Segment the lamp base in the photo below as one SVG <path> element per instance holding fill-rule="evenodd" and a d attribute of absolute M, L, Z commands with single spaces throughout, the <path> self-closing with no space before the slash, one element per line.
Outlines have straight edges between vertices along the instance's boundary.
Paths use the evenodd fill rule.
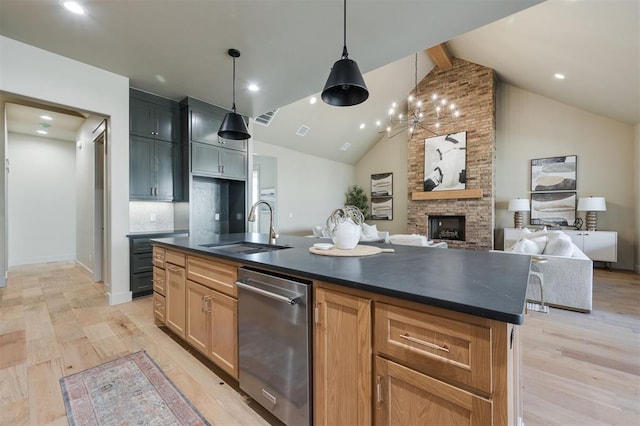
<path fill-rule="evenodd" d="M 586 222 L 586 230 L 589 231 L 596 231 L 597 223 L 597 213 L 594 211 L 588 211 L 585 216 Z"/>
<path fill-rule="evenodd" d="M 514 228 L 519 229 L 523 228 L 524 224 L 524 218 L 521 212 L 520 211 L 516 211 L 514 214 Z"/>

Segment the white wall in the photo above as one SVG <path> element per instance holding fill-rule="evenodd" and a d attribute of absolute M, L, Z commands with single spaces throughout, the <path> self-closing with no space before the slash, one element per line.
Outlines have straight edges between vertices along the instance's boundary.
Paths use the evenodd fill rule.
<path fill-rule="evenodd" d="M 0 62 L 0 91 L 27 97 L 78 110 L 86 111 L 109 117 L 107 169 L 108 180 L 107 184 L 108 202 L 106 223 L 107 227 L 108 267 L 104 277 L 110 303 L 114 304 L 130 301 L 128 241 L 126 237 L 128 230 L 129 146 L 128 142 L 129 92 L 129 82 L 127 78 L 63 57 L 5 37 L 0 37 L 0 50 L 2 58 Z M 5 145 L 5 136 L 1 134 L 0 146 Z M 7 259 L 7 252 L 3 249 L 0 258 Z M 0 198 L 4 199 L 6 195 L 3 189 Z M 7 269 L 2 269 L 0 276 L 4 276 Z M 5 180 L 3 176 L 0 187 L 4 187 Z"/>
<path fill-rule="evenodd" d="M 290 234 L 307 235 L 311 234 L 313 225 L 323 225 L 333 209 L 343 206 L 345 201 L 345 194 L 348 188 L 355 180 L 355 170 L 353 166 L 320 158 L 254 140 L 253 147 L 253 154 L 277 157 L 277 188 L 276 211 L 278 228 L 276 230 L 281 234 Z"/>
<path fill-rule="evenodd" d="M 635 225 L 636 229 L 635 252 L 635 269 L 636 273 L 640 273 L 640 124 L 635 126 L 635 153 L 634 168 L 636 173 L 635 184 Z"/>
<path fill-rule="evenodd" d="M 530 159 L 577 154 L 577 196 L 602 196 L 606 198 L 607 211 L 598 213 L 598 230 L 618 231 L 618 261 L 615 267 L 625 269 L 633 269 L 637 208 L 634 190 L 634 130 L 632 126 L 569 106 L 507 84 L 499 84 L 497 96 L 496 170 L 496 228 L 513 227 L 513 214 L 505 210 L 509 199 L 530 196 Z M 577 216 L 583 216 L 585 212 L 578 212 Z"/>
<path fill-rule="evenodd" d="M 76 246 L 75 175 L 75 144 L 71 142 L 15 133 L 8 133 L 8 157 L 10 161 L 10 172 L 8 176 L 8 220 L 10 229 L 9 236 L 9 266 L 57 261 L 69 261 L 75 259 Z"/>
<path fill-rule="evenodd" d="M 375 224 L 379 231 L 388 231 L 392 234 L 407 234 L 407 226 L 408 183 L 407 174 L 407 150 L 408 140 L 407 133 L 403 132 L 390 139 L 384 134 L 380 139 L 359 161 L 355 166 L 356 174 L 356 184 L 363 187 L 371 203 L 371 174 L 393 172 L 393 217 L 392 221 L 380 220 L 367 220 L 368 224 Z"/>

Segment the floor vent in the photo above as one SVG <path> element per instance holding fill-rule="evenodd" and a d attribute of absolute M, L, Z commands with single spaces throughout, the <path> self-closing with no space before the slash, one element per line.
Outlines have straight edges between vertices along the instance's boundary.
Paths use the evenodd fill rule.
<path fill-rule="evenodd" d="M 254 119 L 254 122 L 263 126 L 268 127 L 275 116 L 279 109 L 276 109 L 260 115 Z"/>
<path fill-rule="evenodd" d="M 297 135 L 301 136 L 305 136 L 308 132 L 310 129 L 310 127 L 303 125 L 301 126 L 300 126 L 296 133 Z"/>

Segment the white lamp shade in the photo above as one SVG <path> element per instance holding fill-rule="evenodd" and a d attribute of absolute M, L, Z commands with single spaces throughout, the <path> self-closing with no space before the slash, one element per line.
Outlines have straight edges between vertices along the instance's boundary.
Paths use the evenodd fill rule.
<path fill-rule="evenodd" d="M 604 197 L 585 197 L 580 199 L 579 197 L 577 211 L 606 211 L 606 202 Z"/>
<path fill-rule="evenodd" d="M 513 199 L 509 201 L 508 207 L 508 211 L 514 212 L 521 211 L 530 211 L 529 200 L 527 199 L 523 199 L 517 198 L 519 199 Z"/>

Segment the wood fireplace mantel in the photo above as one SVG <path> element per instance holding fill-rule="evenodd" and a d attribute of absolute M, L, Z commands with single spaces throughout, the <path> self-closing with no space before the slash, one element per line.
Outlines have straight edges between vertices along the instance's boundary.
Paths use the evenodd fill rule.
<path fill-rule="evenodd" d="M 411 196 L 413 201 L 426 200 L 458 199 L 462 199 L 483 198 L 483 191 L 480 187 L 476 189 L 455 190 L 445 191 L 417 192 L 412 192 Z"/>

